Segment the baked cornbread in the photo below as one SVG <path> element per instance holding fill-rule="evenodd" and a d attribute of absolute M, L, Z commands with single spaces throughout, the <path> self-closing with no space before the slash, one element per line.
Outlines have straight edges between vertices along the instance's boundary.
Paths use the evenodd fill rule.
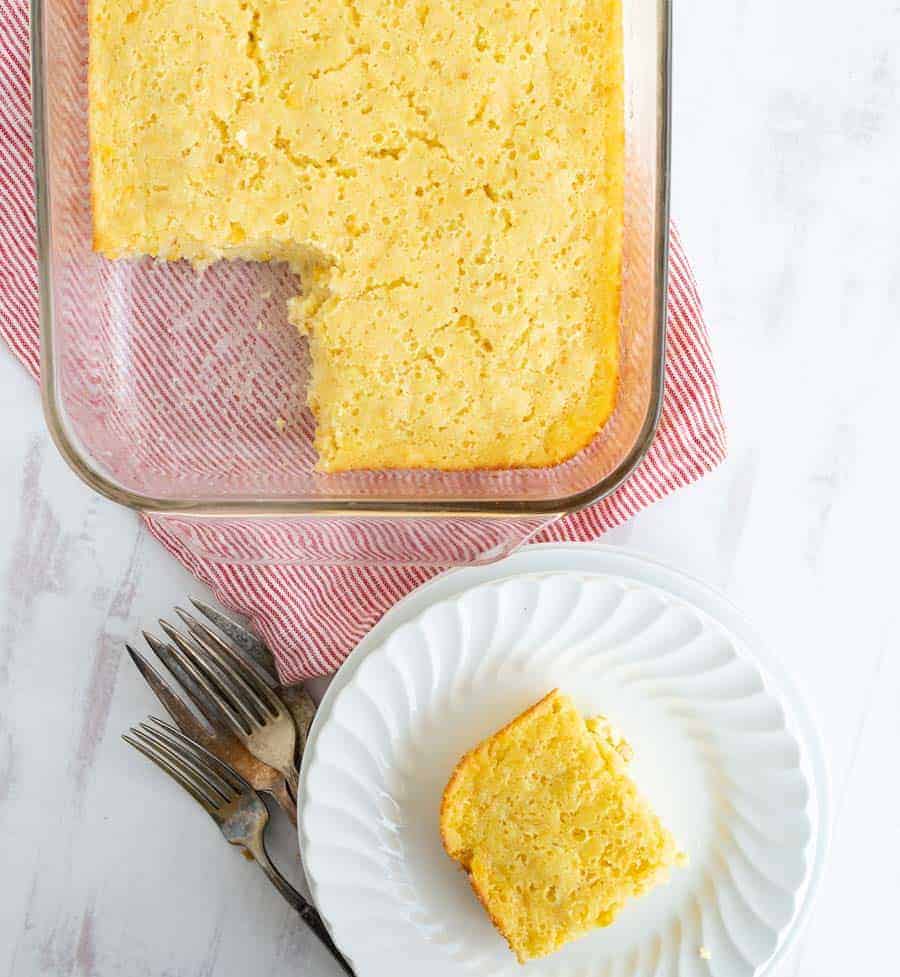
<path fill-rule="evenodd" d="M 288 262 L 301 280 L 289 317 L 309 339 L 313 366 L 307 398 L 317 420 L 316 444 L 322 470 L 409 467 L 460 469 L 554 465 L 589 443 L 611 412 L 615 398 L 621 255 L 623 140 L 621 0 L 110 0 L 90 0 L 90 141 L 95 248 L 112 259 L 144 254 L 205 264 L 221 257 Z"/>
<path fill-rule="evenodd" d="M 463 757 L 445 790 L 439 826 L 446 852 L 463 866 L 475 892 L 520 963 L 550 953 L 596 927 L 609 925 L 628 899 L 645 892 L 666 876 L 668 868 L 682 858 L 672 837 L 638 793 L 625 768 L 631 749 L 604 719 L 584 720 L 569 697 L 555 690 Z"/>

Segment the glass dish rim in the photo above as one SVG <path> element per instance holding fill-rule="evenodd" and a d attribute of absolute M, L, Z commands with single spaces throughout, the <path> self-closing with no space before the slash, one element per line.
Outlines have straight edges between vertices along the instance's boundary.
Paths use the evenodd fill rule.
<path fill-rule="evenodd" d="M 69 435 L 62 417 L 54 368 L 53 323 L 50 258 L 50 196 L 45 135 L 47 111 L 44 81 L 44 43 L 43 16 L 44 0 L 31 0 L 30 30 L 38 281 L 39 290 L 40 382 L 43 412 L 50 435 L 60 454 L 77 476 L 98 494 L 140 512 L 189 515 L 196 517 L 372 516 L 434 517 L 449 516 L 492 517 L 543 516 L 550 518 L 570 514 L 607 497 L 630 476 L 650 448 L 661 416 L 664 385 L 669 239 L 672 31 L 672 0 L 657 0 L 658 61 L 657 68 L 657 176 L 654 208 L 656 223 L 656 259 L 653 274 L 655 288 L 654 311 L 655 323 L 650 382 L 650 400 L 641 430 L 632 448 L 613 470 L 589 487 L 566 497 L 533 500 L 509 499 L 407 500 L 334 496 L 314 499 L 162 499 L 125 489 L 103 474 L 81 451 Z"/>

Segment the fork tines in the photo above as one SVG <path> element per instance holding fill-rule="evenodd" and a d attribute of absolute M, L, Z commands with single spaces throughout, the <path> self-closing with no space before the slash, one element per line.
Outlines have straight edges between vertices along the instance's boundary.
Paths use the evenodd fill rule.
<path fill-rule="evenodd" d="M 268 688 L 246 664 L 222 651 L 215 643 L 203 643 L 202 650 L 189 637 L 162 619 L 159 624 L 173 643 L 172 653 L 185 672 L 212 697 L 237 734 L 249 735 L 256 726 L 263 725 L 280 714 L 279 704 Z"/>
<path fill-rule="evenodd" d="M 185 736 L 173 726 L 153 716 L 132 728 L 123 735 L 123 739 L 150 759 L 174 779 L 210 812 L 217 811 L 236 800 L 244 792 L 253 790 L 239 774 L 208 751 Z"/>
<path fill-rule="evenodd" d="M 251 631 L 207 604 L 190 596 L 190 603 L 220 631 L 229 638 L 245 657 L 255 663 L 273 687 L 278 685 L 278 675 L 271 652 L 265 643 Z M 176 609 L 183 619 L 186 612 Z"/>
<path fill-rule="evenodd" d="M 256 642 L 257 651 L 265 646 L 245 635 L 242 647 L 231 643 L 230 637 L 223 638 L 182 608 L 175 608 L 185 627 L 179 628 L 164 620 L 159 622 L 165 636 L 162 641 L 145 632 L 148 644 L 191 700 L 209 721 L 213 731 L 231 734 L 258 761 L 283 775 L 288 793 L 296 791 L 298 776 L 297 748 L 302 745 L 300 729 L 304 718 L 304 696 L 285 690 L 275 691 L 277 686 L 257 656 L 248 659 L 243 648 Z M 222 618 L 197 601 L 198 610 L 215 620 Z M 232 622 L 229 633 L 241 634 L 244 630 Z M 195 738 L 221 752 L 202 735 Z M 290 800 L 286 794 L 279 802 L 290 808 Z M 169 708 L 166 697 L 157 692 L 159 699 Z M 132 653 L 138 667 L 145 665 Z M 146 679 L 148 669 L 140 669 Z M 185 732 L 197 732 L 189 728 Z"/>
<path fill-rule="evenodd" d="M 268 687 L 273 688 L 277 686 L 277 680 L 268 669 L 260 665 L 254 656 L 245 654 L 241 645 L 237 645 L 240 654 L 227 642 L 183 608 L 176 606 L 175 611 L 187 628 L 194 641 L 205 650 L 210 652 L 217 651 L 229 660 L 242 668 L 251 672 L 264 684 Z"/>

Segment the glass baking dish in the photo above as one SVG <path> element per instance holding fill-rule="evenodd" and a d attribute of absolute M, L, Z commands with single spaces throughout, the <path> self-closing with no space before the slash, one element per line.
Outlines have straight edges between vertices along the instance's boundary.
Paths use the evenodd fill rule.
<path fill-rule="evenodd" d="M 87 115 L 87 16 L 85 0 L 34 0 L 32 14 L 34 121 L 41 316 L 43 402 L 48 426 L 61 454 L 95 491 L 140 511 L 170 515 L 166 525 L 199 557 L 238 563 L 459 564 L 500 558 L 550 521 L 605 497 L 629 476 L 652 441 L 661 406 L 664 363 L 668 221 L 670 46 L 670 0 L 624 0 L 626 175 L 619 389 L 614 414 L 590 445 L 570 461 L 552 468 L 473 472 L 385 471 L 326 474 L 315 472 L 311 416 L 303 404 L 308 360 L 304 343 L 286 321 L 285 300 L 298 287 L 285 266 L 221 261 L 199 274 L 184 263 L 107 260 L 92 251 Z"/>

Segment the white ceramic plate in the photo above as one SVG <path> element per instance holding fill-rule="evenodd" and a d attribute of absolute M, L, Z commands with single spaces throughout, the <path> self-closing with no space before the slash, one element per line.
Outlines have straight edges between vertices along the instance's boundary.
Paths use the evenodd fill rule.
<path fill-rule="evenodd" d="M 442 790 L 459 755 L 557 684 L 587 713 L 605 712 L 618 724 L 635 748 L 633 776 L 691 856 L 690 867 L 675 871 L 671 882 L 625 909 L 613 927 L 588 936 L 551 957 L 528 964 L 524 972 L 565 977 L 704 975 L 747 977 L 758 974 L 784 943 L 807 892 L 811 866 L 819 862 L 820 791 L 810 789 L 813 774 L 803 736 L 777 690 L 736 635 L 708 613 L 665 590 L 625 577 L 553 574 L 522 576 L 485 584 L 437 602 L 389 635 L 375 651 L 351 661 L 322 708 L 304 763 L 300 833 L 306 871 L 317 905 L 361 977 L 379 974 L 516 974 L 521 970 L 487 920 L 462 874 L 442 851 L 436 823 Z"/>

